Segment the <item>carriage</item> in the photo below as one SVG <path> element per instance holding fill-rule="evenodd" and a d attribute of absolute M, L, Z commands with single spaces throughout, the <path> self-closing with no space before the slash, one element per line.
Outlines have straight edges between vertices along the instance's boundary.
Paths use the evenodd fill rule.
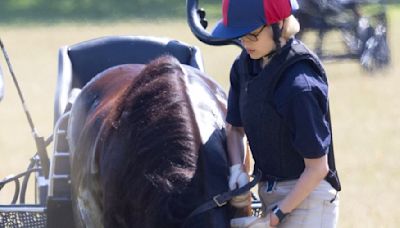
<path fill-rule="evenodd" d="M 371 72 L 385 68 L 390 62 L 390 51 L 387 38 L 387 27 L 386 2 L 383 0 L 329 0 L 325 1 L 317 0 L 299 0 L 299 9 L 293 13 L 299 19 L 303 31 L 299 34 L 299 38 L 303 38 L 309 31 L 316 33 L 316 38 L 313 46 L 316 53 L 322 60 L 329 61 L 333 61 L 353 59 L 358 61 L 364 70 Z M 338 36 L 329 40 L 325 39 L 326 35 L 335 31 Z M 341 45 L 335 44 L 340 43 Z"/>
<path fill-rule="evenodd" d="M 158 56 L 168 54 L 174 57 L 182 64 L 188 65 L 202 72 L 204 69 L 200 51 L 197 47 L 183 43 L 177 40 L 165 38 L 138 36 L 112 36 L 103 37 L 60 48 L 58 56 L 58 71 L 55 97 L 54 102 L 54 130 L 52 135 L 47 138 L 42 137 L 37 134 L 31 118 L 29 112 L 26 112 L 36 144 L 36 152 L 30 160 L 27 170 L 17 175 L 7 177 L 0 181 L 0 190 L 7 184 L 15 183 L 15 192 L 10 205 L 0 205 L 0 227 L 75 227 L 74 223 L 71 196 L 71 183 L 70 150 L 67 137 L 68 126 L 71 108 L 80 91 L 95 75 L 113 66 L 132 63 L 145 64 Z M 188 1 L 188 8 L 189 24 L 195 34 L 205 33 L 207 38 L 207 33 L 199 24 L 200 20 L 198 12 L 197 1 Z M 25 204 L 25 197 L 29 179 L 34 179 L 35 185 L 35 204 Z M 254 195 L 252 206 L 254 212 L 257 216 L 261 207 L 260 203 Z M 211 42 L 220 45 L 229 44 L 233 41 L 215 41 L 209 37 L 207 43 Z M 214 197 L 215 206 L 223 206 L 218 202 L 218 198 Z M 52 143 L 52 150 L 48 156 L 47 149 Z M 8 65 L 9 61 L 6 53 L 5 53 Z M 11 75 L 15 76 L 10 68 Z M 20 94 L 23 102 L 22 92 Z"/>

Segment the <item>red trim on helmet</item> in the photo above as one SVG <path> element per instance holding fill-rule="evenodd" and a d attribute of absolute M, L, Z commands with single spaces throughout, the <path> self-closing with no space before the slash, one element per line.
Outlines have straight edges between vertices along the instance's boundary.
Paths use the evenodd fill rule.
<path fill-rule="evenodd" d="M 227 25 L 228 27 L 228 14 L 229 4 L 229 0 L 222 0 L 222 21 L 226 27 Z"/>
<path fill-rule="evenodd" d="M 228 12 L 229 4 L 229 0 L 223 0 L 222 5 L 223 21 L 223 23 L 226 27 L 228 24 Z"/>
<path fill-rule="evenodd" d="M 290 1 L 288 0 L 264 0 L 264 11 L 266 19 L 268 24 L 272 24 L 282 20 L 290 16 L 291 14 L 291 8 Z"/>

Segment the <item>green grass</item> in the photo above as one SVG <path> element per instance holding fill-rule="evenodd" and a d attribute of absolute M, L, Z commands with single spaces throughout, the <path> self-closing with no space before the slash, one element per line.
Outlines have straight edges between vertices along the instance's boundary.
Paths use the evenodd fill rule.
<path fill-rule="evenodd" d="M 341 201 L 339 227 L 397 227 L 400 222 L 399 213 L 400 170 L 397 165 L 400 158 L 400 102 L 398 98 L 398 85 L 400 85 L 400 76 L 399 60 L 400 48 L 397 41 L 400 36 L 398 24 L 400 20 L 400 7 L 393 7 L 389 9 L 391 25 L 389 31 L 392 54 L 392 66 L 386 70 L 371 75 L 361 70 L 357 61 L 347 61 L 340 63 L 325 63 L 330 85 L 330 96 L 334 133 L 334 140 L 338 167 L 344 190 L 340 193 Z M 115 23 L 66 23 L 50 25 L 0 25 L 0 35 L 6 46 L 36 126 L 41 135 L 48 136 L 52 133 L 54 89 L 57 71 L 57 51 L 59 47 L 106 35 L 145 35 L 171 37 L 199 46 L 203 53 L 206 71 L 227 89 L 229 68 L 239 50 L 235 47 L 212 47 L 202 44 L 193 37 L 184 19 L 180 20 L 164 20 L 157 23 L 139 20 L 131 20 Z M 29 128 L 10 76 L 7 72 L 5 76 L 6 90 L 6 97 L 0 104 L 0 153 L 1 157 L 0 178 L 24 170 L 34 152 L 34 145 Z M 0 194 L 0 203 L 10 203 L 12 187 L 6 187 Z M 4 59 L 0 58 L 3 71 L 6 71 Z M 27 198 L 32 201 L 32 194 Z"/>

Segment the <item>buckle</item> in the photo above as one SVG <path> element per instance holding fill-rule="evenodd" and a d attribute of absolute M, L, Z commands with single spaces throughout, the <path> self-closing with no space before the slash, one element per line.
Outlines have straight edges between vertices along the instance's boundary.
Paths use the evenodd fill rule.
<path fill-rule="evenodd" d="M 217 207 L 221 207 L 227 204 L 227 202 L 226 201 L 221 203 L 218 201 L 218 197 L 222 196 L 219 194 L 213 197 L 213 201 L 219 206 Z"/>

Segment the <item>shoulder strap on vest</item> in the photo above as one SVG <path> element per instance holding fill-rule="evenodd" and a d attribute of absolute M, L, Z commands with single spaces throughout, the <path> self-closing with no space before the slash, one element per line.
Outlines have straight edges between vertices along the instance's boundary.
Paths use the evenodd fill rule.
<path fill-rule="evenodd" d="M 293 65 L 301 61 L 309 61 L 315 70 L 323 77 L 324 81 L 327 81 L 325 72 L 320 62 L 316 56 L 309 51 L 301 42 L 297 41 L 293 41 L 291 47 L 285 51 L 286 55 L 279 61 L 284 64 L 280 64 L 278 68 L 275 71 L 274 75 L 274 79 L 270 85 L 270 96 L 275 92 L 275 89 L 280 80 L 283 73 Z"/>
<path fill-rule="evenodd" d="M 333 141 L 333 136 L 330 111 L 329 104 L 328 102 L 327 118 L 328 124 L 329 122 L 329 126 L 331 133 L 331 142 L 328 155 L 328 160 L 329 172 L 325 179 L 338 191 L 341 191 L 341 185 L 338 174 L 336 169 L 334 152 Z"/>

